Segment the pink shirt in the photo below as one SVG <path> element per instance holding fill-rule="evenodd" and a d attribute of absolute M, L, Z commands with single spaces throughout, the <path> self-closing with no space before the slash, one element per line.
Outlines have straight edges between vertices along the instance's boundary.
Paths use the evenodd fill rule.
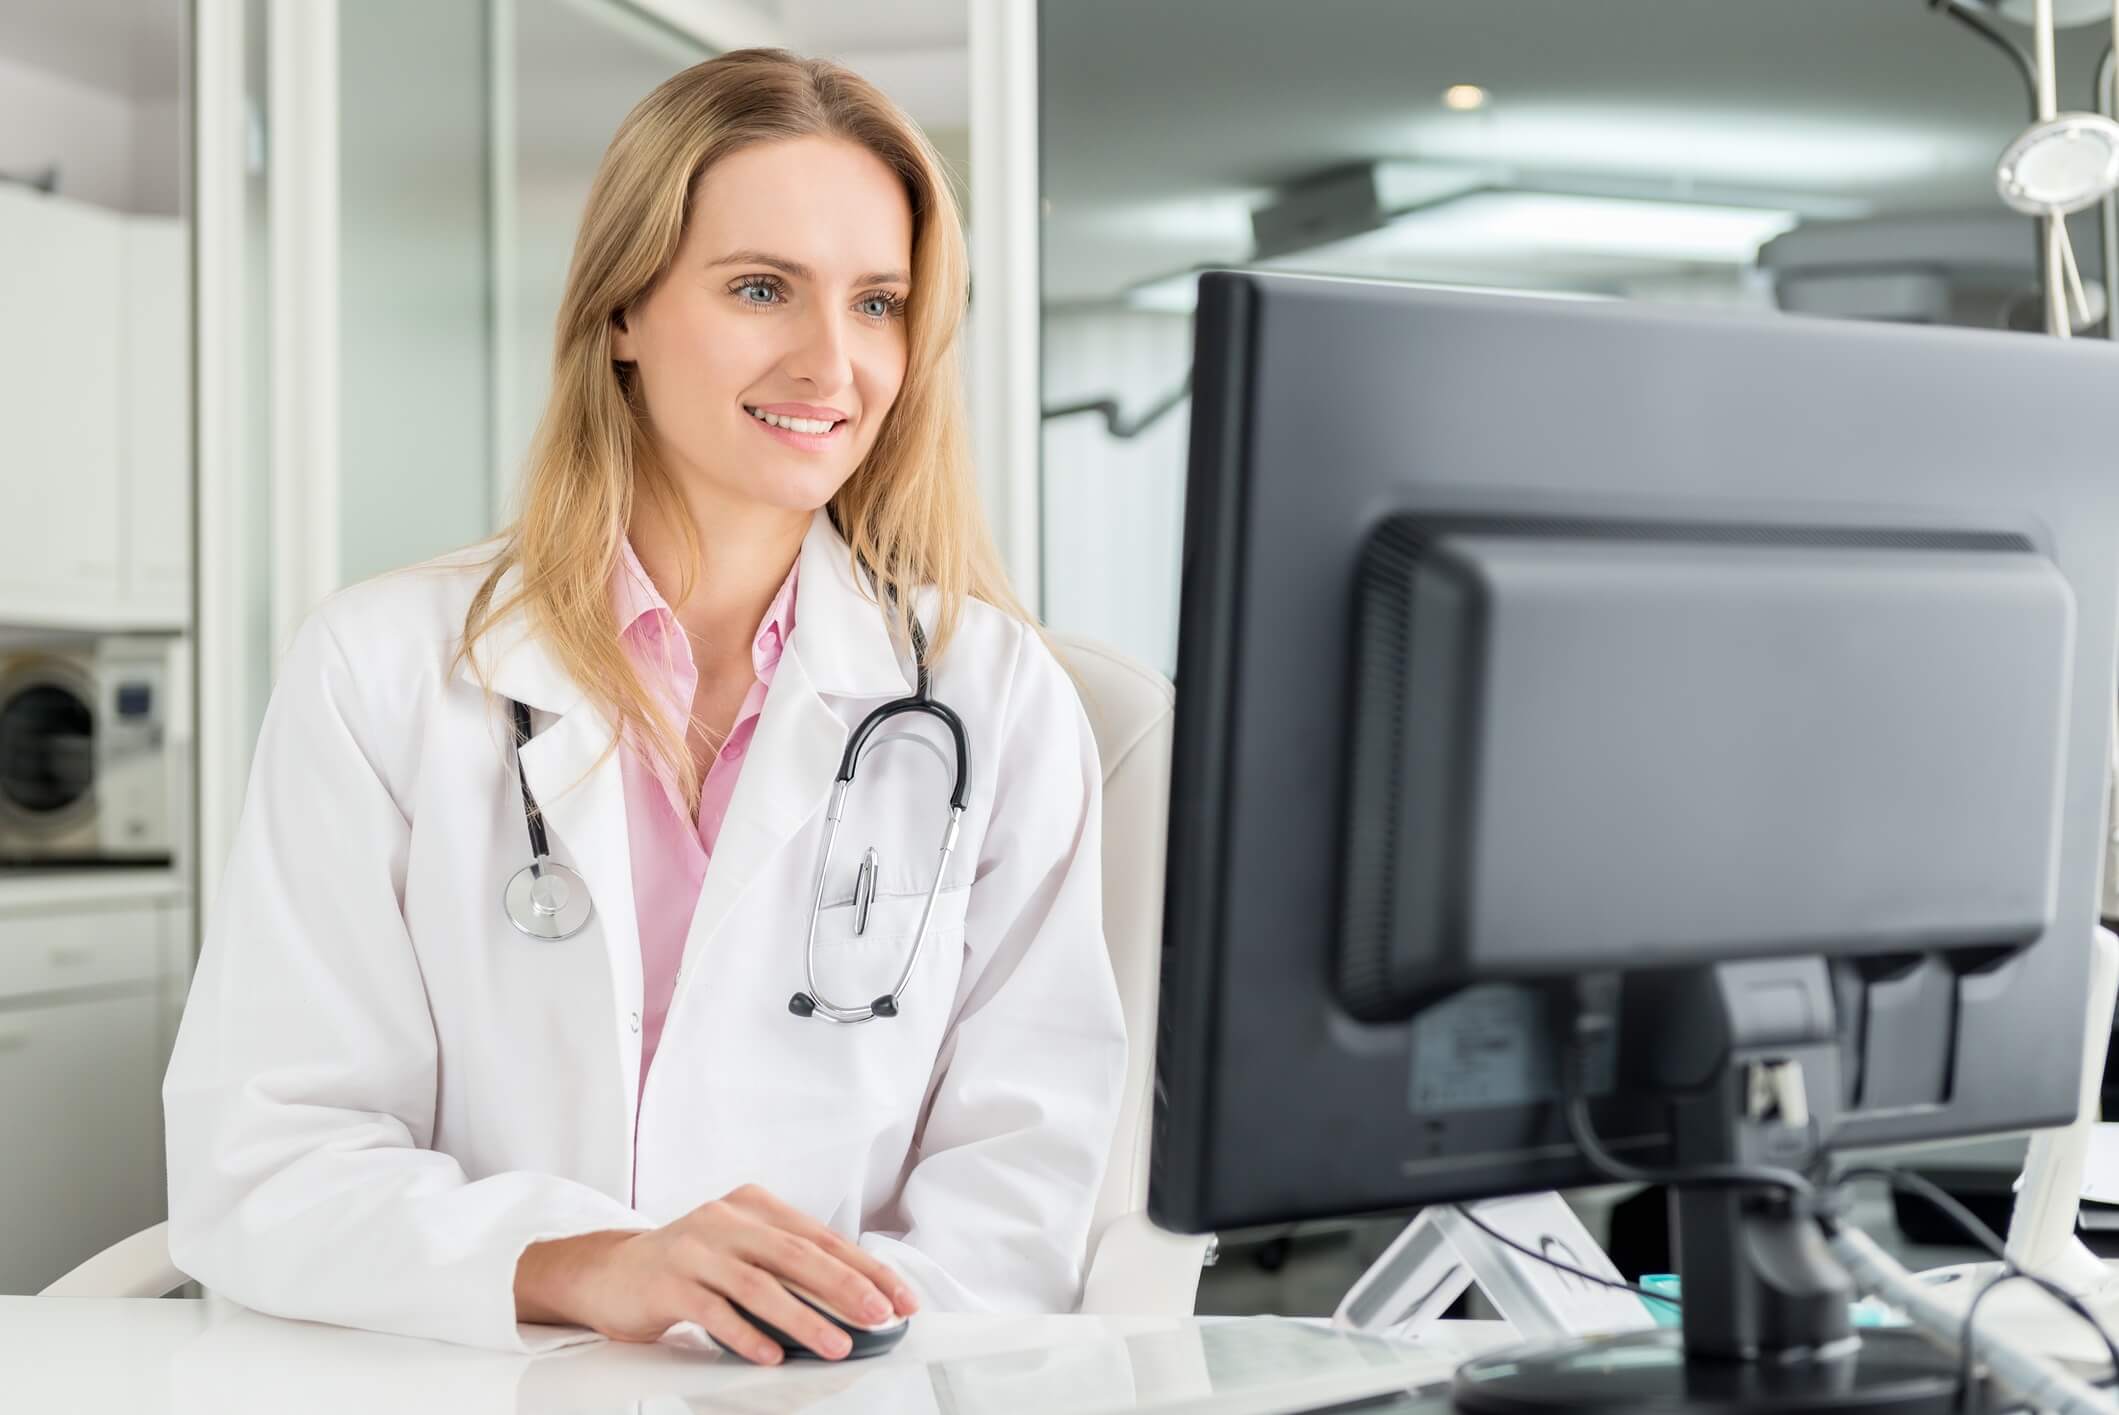
<path fill-rule="evenodd" d="M 620 752 L 636 915 L 642 956 L 643 1008 L 639 1085 L 643 1087 L 662 1033 L 702 882 L 781 653 L 794 628 L 798 562 L 789 572 L 753 637 L 752 661 L 756 677 L 739 707 L 730 735 L 704 779 L 696 817 L 688 816 L 677 796 L 633 742 Z M 620 634 L 636 673 L 673 725 L 688 721 L 699 675 L 686 636 L 627 541 L 611 594 Z"/>

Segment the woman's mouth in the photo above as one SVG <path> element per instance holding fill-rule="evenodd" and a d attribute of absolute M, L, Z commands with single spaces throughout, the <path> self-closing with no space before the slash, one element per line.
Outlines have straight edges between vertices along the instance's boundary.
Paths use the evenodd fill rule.
<path fill-rule="evenodd" d="M 834 445 L 836 436 L 848 420 L 823 417 L 805 417 L 771 412 L 746 405 L 745 410 L 749 417 L 768 434 L 787 445 L 810 451 L 824 450 Z"/>

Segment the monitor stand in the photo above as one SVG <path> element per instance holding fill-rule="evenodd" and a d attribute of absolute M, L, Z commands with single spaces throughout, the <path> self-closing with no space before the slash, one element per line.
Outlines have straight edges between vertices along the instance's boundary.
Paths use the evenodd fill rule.
<path fill-rule="evenodd" d="M 1341 1329 L 1402 1340 L 1419 1340 L 1467 1288 L 1477 1285 L 1503 1319 L 1527 1340 L 1552 1341 L 1655 1328 L 1654 1318 L 1633 1293 L 1598 1286 L 1526 1255 L 1487 1232 L 1488 1228 L 1525 1247 L 1612 1282 L 1623 1280 L 1617 1268 L 1560 1195 L 1549 1191 L 1512 1197 L 1423 1210 L 1348 1291 L 1332 1318 Z"/>
<path fill-rule="evenodd" d="M 1853 1281 L 1831 1254 L 1815 1220 L 1795 1213 L 1776 1190 L 1676 1186 L 1671 1192 L 1682 1272 L 1682 1330 L 1646 1331 L 1497 1353 L 1460 1366 L 1452 1399 L 1457 1410 L 1488 1415 L 1546 1415 L 1561 1410 L 1613 1415 L 1690 1411 L 1735 1415 L 1770 1410 L 1835 1415 L 1949 1415 L 1957 1409 L 1956 1361 L 1909 1329 L 1852 1329 Z M 1744 1163 L 1807 1170 L 1818 1157 L 1820 1126 L 1792 1099 L 1790 1070 L 1820 1095 L 1838 1087 L 1838 1042 L 1830 975 L 1823 959 L 1810 957 L 1757 960 L 1627 977 L 1620 1051 L 1649 1059 L 1631 1083 L 1671 1096 L 1669 1119 L 1677 1168 Z"/>

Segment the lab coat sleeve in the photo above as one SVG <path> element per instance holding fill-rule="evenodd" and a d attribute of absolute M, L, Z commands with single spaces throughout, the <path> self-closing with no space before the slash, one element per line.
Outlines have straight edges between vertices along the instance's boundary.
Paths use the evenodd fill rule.
<path fill-rule="evenodd" d="M 591 1339 L 586 1331 L 516 1324 L 512 1280 L 521 1250 L 539 1239 L 650 1225 L 629 1207 L 587 1185 L 548 1175 L 511 1171 L 470 1182 L 454 1158 L 431 1150 L 437 1090 L 437 1045 L 419 968 L 401 909 L 410 825 L 373 762 L 376 733 L 417 734 L 418 722 L 363 722 L 360 682 L 324 617 L 330 606 L 309 619 L 287 654 L 261 730 L 246 799 L 164 1086 L 172 1258 L 178 1268 L 221 1295 L 271 1314 L 522 1352 Z"/>
<path fill-rule="evenodd" d="M 1102 930 L 1101 771 L 1094 737 L 1073 686 L 1039 638 L 1026 632 L 997 750 L 986 756 L 997 783 L 968 903 L 965 969 L 892 1230 L 864 1232 L 862 1245 L 895 1267 L 938 1309 L 1057 1312 L 1078 1306 L 1091 1217 L 1112 1141 L 1126 1070 L 1126 1031 Z"/>

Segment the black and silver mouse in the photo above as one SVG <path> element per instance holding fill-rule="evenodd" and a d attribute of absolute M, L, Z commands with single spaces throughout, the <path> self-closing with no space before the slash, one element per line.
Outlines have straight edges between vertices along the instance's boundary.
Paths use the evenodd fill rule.
<path fill-rule="evenodd" d="M 896 1346 L 909 1330 L 910 1318 L 898 1314 L 882 1323 L 866 1324 L 848 1318 L 823 1300 L 799 1286 L 787 1284 L 789 1294 L 815 1311 L 847 1334 L 851 1342 L 848 1360 L 880 1355 Z M 769 1339 L 777 1343 L 788 1359 L 822 1359 L 807 1346 L 739 1304 L 734 1304 L 736 1312 Z"/>

